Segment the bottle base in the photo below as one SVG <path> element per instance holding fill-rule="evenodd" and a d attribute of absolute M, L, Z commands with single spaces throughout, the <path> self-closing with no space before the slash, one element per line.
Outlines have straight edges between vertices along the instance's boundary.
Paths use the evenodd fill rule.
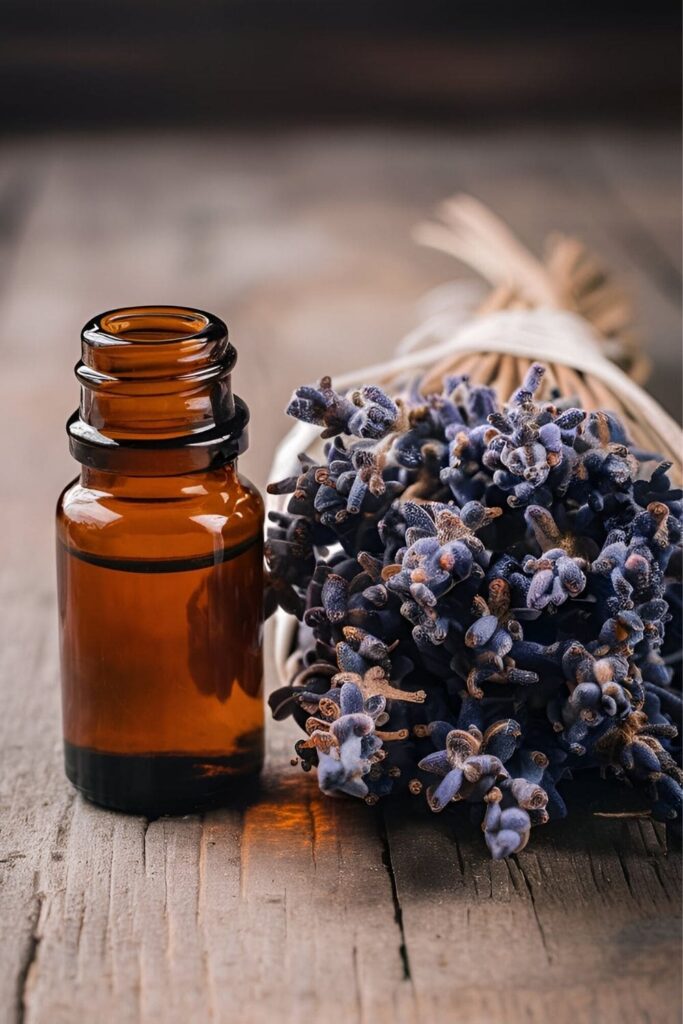
<path fill-rule="evenodd" d="M 163 816 L 192 814 L 228 804 L 239 805 L 251 802 L 258 794 L 260 775 L 260 761 L 251 754 L 239 753 L 231 756 L 209 757 L 169 754 L 114 754 L 77 746 L 64 741 L 66 775 L 78 791 L 91 802 L 112 810 L 153 818 Z"/>

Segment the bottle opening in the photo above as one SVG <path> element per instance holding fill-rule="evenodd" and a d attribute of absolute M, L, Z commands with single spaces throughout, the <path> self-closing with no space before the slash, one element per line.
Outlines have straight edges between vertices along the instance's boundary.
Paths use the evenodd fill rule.
<path fill-rule="evenodd" d="M 210 325 L 211 321 L 208 316 L 198 311 L 180 307 L 151 306 L 119 309 L 103 315 L 99 321 L 99 328 L 103 333 L 123 342 L 160 343 L 191 341 L 202 335 Z"/>

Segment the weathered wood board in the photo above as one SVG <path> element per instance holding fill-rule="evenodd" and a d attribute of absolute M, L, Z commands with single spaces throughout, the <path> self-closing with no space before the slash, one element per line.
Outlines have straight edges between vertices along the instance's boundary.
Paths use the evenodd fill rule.
<path fill-rule="evenodd" d="M 605 131 L 445 134 L 347 129 L 270 135 L 42 138 L 5 142 L 0 160 L 0 305 L 3 421 L 0 736 L 0 1019 L 28 1024 L 183 1024 L 200 1020 L 233 1024 L 330 1019 L 350 1024 L 466 1020 L 472 1024 L 674 1021 L 680 1020 L 680 860 L 666 851 L 662 830 L 648 821 L 594 817 L 614 799 L 582 809 L 579 787 L 569 821 L 536 830 L 528 850 L 506 863 L 490 863 L 480 835 L 463 822 L 321 798 L 313 780 L 288 765 L 291 728 L 270 726 L 268 765 L 260 802 L 196 817 L 152 821 L 110 814 L 77 799 L 62 776 L 51 516 L 58 491 L 76 471 L 67 454 L 62 422 L 77 400 L 73 376 L 80 326 L 91 313 L 125 303 L 173 301 L 212 309 L 227 319 L 240 354 L 235 383 L 252 408 L 254 430 L 244 470 L 263 486 L 275 443 L 287 424 L 279 411 L 295 383 L 382 357 L 415 321 L 419 295 L 459 273 L 448 258 L 413 248 L 409 227 L 448 192 L 468 188 L 492 204 L 534 245 L 551 229 L 575 230 L 602 252 L 640 296 L 657 393 L 675 413 L 680 398 L 679 157 L 677 140 L 665 134 Z"/>

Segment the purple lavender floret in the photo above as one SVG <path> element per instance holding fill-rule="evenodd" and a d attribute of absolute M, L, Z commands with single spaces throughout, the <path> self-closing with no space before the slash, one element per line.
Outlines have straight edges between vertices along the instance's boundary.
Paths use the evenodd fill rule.
<path fill-rule="evenodd" d="M 532 576 L 527 594 L 528 607 L 538 611 L 549 607 L 557 608 L 568 599 L 579 596 L 586 586 L 585 561 L 572 557 L 559 547 L 545 552 L 542 557 L 537 559 L 528 555 L 523 564 L 524 572 Z"/>
<path fill-rule="evenodd" d="M 431 810 L 449 815 L 454 804 L 467 805 L 495 859 L 522 852 L 534 827 L 567 814 L 561 790 L 580 769 L 596 781 L 609 772 L 638 789 L 655 818 L 680 827 L 683 774 L 681 770 L 681 489 L 672 482 L 672 465 L 634 449 L 622 424 L 609 411 L 587 412 L 561 401 L 539 399 L 545 370 L 535 363 L 508 402 L 500 406 L 492 388 L 474 386 L 466 375 L 445 378 L 440 394 L 422 394 L 419 378 L 395 396 L 372 384 L 341 395 L 327 378 L 296 391 L 288 412 L 305 422 L 319 424 L 327 441 L 321 459 L 302 454 L 297 473 L 268 487 L 271 493 L 288 496 L 285 510 L 272 514 L 266 552 L 269 569 L 266 610 L 279 606 L 300 620 L 290 682 L 270 695 L 275 718 L 292 715 L 308 736 L 296 745 L 302 769 L 315 769 L 323 792 L 358 796 L 370 804 L 391 792 L 423 793 Z"/>
<path fill-rule="evenodd" d="M 528 813 L 515 805 L 502 809 L 499 802 L 491 802 L 487 806 L 484 822 L 484 832 L 487 845 L 494 860 L 499 860 L 520 852 L 527 844 L 531 828 L 531 820 Z"/>
<path fill-rule="evenodd" d="M 318 779 L 321 790 L 328 795 L 343 794 L 364 798 L 370 792 L 364 778 L 369 772 L 382 747 L 382 742 L 375 732 L 375 722 L 384 712 L 385 698 L 375 697 L 364 700 L 361 689 L 352 682 L 345 682 L 337 691 L 331 691 L 323 700 L 317 699 L 318 718 L 312 717 L 308 719 L 309 743 L 317 752 Z M 315 696 L 306 694 L 303 699 L 315 702 Z M 303 743 L 298 746 L 299 753 L 305 748 Z"/>
<path fill-rule="evenodd" d="M 403 507 L 406 522 L 411 522 L 404 533 L 407 547 L 397 552 L 396 561 L 386 582 L 387 588 L 403 599 L 402 613 L 414 624 L 413 636 L 417 643 L 427 634 L 432 643 L 441 643 L 446 639 L 447 628 L 435 611 L 439 602 L 458 584 L 473 576 L 482 577 L 487 564 L 485 548 L 474 532 L 494 517 L 494 510 L 488 510 L 477 503 L 469 503 L 462 512 L 455 507 L 437 503 L 421 506 L 408 502 Z M 467 525 L 468 521 L 474 523 L 474 530 Z"/>
<path fill-rule="evenodd" d="M 352 394 L 352 400 L 357 409 L 348 419 L 347 428 L 348 432 L 356 437 L 377 440 L 396 429 L 400 414 L 400 408 L 382 389 L 376 386 L 367 386 Z"/>
<path fill-rule="evenodd" d="M 581 410 L 571 409 L 557 416 L 551 407 L 539 406 L 533 399 L 541 384 L 545 371 L 541 364 L 533 364 L 521 388 L 515 392 L 506 409 L 489 415 L 489 421 L 497 430 L 489 441 L 482 459 L 485 466 L 493 472 L 493 480 L 501 489 L 510 493 L 507 499 L 509 506 L 518 507 L 535 500 L 546 505 L 552 493 L 547 484 L 555 481 L 564 483 L 567 472 L 575 463 L 575 454 L 570 442 L 574 439 L 578 427 L 585 417 Z"/>
<path fill-rule="evenodd" d="M 470 726 L 468 730 L 452 729 L 443 736 L 445 723 L 431 723 L 427 731 L 440 748 L 421 759 L 417 766 L 421 771 L 438 775 L 442 778 L 438 785 L 427 788 L 427 801 L 432 811 L 441 812 L 450 802 L 462 800 L 473 802 L 481 801 L 498 782 L 509 777 L 501 758 L 491 751 L 496 735 L 505 730 L 515 738 L 520 735 L 518 723 L 511 721 L 494 722 L 484 734 L 475 726 Z M 508 752 L 508 758 L 514 750 L 514 740 Z"/>
<path fill-rule="evenodd" d="M 349 422 L 355 411 L 353 403 L 333 390 L 330 377 L 323 377 L 318 385 L 309 385 L 298 388 L 293 395 L 287 408 L 287 413 L 299 419 L 303 422 L 324 427 L 322 436 L 329 437 L 342 432 L 348 433 Z"/>

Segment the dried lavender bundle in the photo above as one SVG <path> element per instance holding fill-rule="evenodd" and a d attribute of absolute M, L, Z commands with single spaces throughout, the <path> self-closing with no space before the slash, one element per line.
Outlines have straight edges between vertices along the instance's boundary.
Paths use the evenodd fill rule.
<path fill-rule="evenodd" d="M 440 812 L 453 802 L 467 801 L 494 859 L 521 851 L 533 826 L 567 813 L 559 788 L 578 768 L 592 769 L 596 785 L 609 772 L 643 790 L 654 817 L 680 827 L 683 778 L 678 723 L 681 709 L 680 676 L 674 678 L 680 648 L 681 494 L 669 477 L 670 464 L 634 446 L 616 415 L 579 407 L 554 386 L 547 401 L 539 397 L 546 369 L 536 362 L 502 406 L 491 387 L 472 384 L 467 374 L 448 375 L 436 389 L 423 374 L 395 395 L 373 384 L 339 394 L 328 378 L 297 390 L 287 411 L 302 422 L 319 426 L 326 441 L 323 459 L 301 454 L 299 472 L 270 486 L 270 494 L 289 495 L 285 509 L 270 513 L 268 610 L 279 607 L 300 619 L 291 680 L 269 698 L 276 719 L 292 714 L 307 734 L 295 747 L 303 769 L 316 767 L 321 790 L 374 801 L 391 792 L 423 793 L 432 812 Z"/>

